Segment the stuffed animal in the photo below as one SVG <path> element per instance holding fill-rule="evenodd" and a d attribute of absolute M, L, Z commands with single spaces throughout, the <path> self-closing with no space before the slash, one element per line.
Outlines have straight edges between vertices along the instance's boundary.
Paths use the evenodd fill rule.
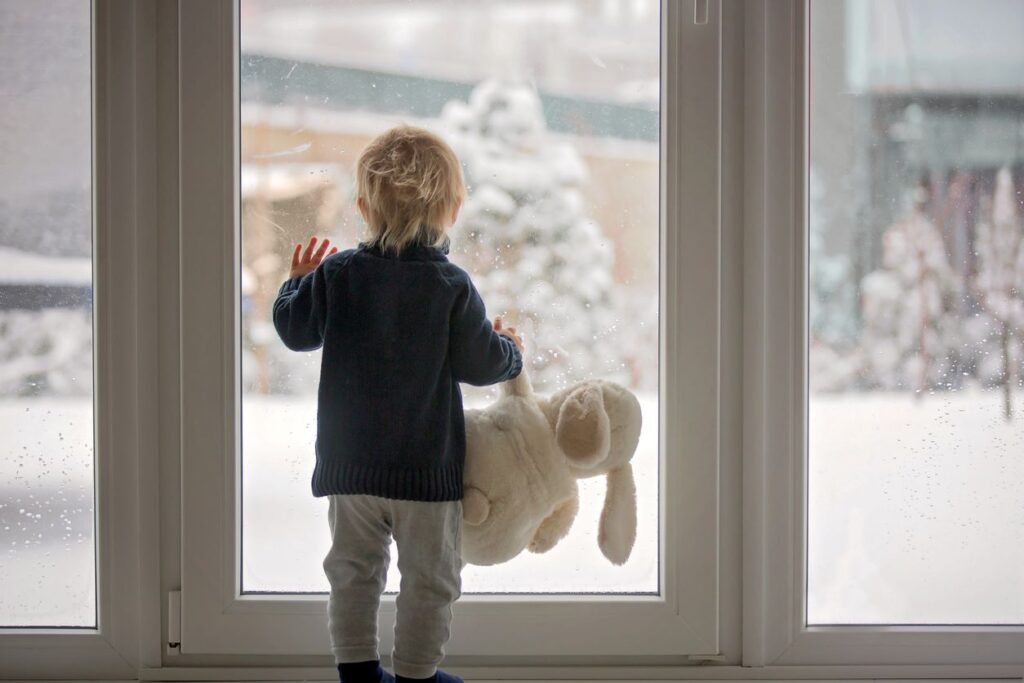
<path fill-rule="evenodd" d="M 636 449 L 641 429 L 641 408 L 636 396 L 618 384 L 600 380 L 586 381 L 545 398 L 535 396 L 525 372 L 501 386 L 502 397 L 487 409 L 466 411 L 467 452 L 464 479 L 462 554 L 465 562 L 477 565 L 493 565 L 510 560 L 527 548 L 536 554 L 548 551 L 569 532 L 578 509 L 578 479 L 606 474 L 608 483 L 598 536 L 600 550 L 613 564 L 623 564 L 631 554 L 636 532 L 636 490 L 630 461 Z"/>

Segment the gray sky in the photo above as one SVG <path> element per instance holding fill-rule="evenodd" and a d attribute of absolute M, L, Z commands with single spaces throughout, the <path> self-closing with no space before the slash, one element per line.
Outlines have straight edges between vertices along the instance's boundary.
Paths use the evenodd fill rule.
<path fill-rule="evenodd" d="M 88 187 L 90 180 L 91 135 L 90 74 L 90 9 L 88 0 L 0 0 L 0 202 L 17 201 L 30 194 Z"/>

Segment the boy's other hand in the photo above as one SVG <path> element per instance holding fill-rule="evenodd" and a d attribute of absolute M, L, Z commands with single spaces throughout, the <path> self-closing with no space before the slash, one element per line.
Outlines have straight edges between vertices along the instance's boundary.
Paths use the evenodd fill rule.
<path fill-rule="evenodd" d="M 496 332 L 512 339 L 520 351 L 524 351 L 524 346 L 522 338 L 517 333 L 515 327 L 504 327 L 500 316 L 495 318 L 493 325 L 494 329 Z"/>
<path fill-rule="evenodd" d="M 304 253 L 302 244 L 296 244 L 293 254 L 290 272 L 290 278 L 300 277 L 314 271 L 325 256 L 333 254 L 339 251 L 336 247 L 327 252 L 330 243 L 330 239 L 324 239 L 317 250 L 317 237 L 313 235 L 310 239 Z"/>

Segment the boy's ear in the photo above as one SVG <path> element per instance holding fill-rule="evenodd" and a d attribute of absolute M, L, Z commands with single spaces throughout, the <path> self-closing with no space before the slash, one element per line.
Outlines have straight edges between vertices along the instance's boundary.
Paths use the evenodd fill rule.
<path fill-rule="evenodd" d="M 365 201 L 362 197 L 358 197 L 356 202 L 358 210 L 363 218 L 367 223 L 369 222 L 368 215 L 368 211 L 367 206 Z"/>

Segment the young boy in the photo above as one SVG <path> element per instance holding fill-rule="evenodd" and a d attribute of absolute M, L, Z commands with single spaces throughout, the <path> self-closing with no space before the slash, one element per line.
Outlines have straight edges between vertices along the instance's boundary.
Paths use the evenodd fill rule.
<path fill-rule="evenodd" d="M 377 611 L 387 572 L 391 536 L 396 540 L 401 584 L 397 603 L 393 663 L 397 680 L 460 681 L 456 676 L 437 670 L 450 629 L 452 603 L 461 595 L 460 554 L 465 429 L 459 382 L 485 386 L 511 379 L 520 374 L 522 342 L 513 328 L 503 329 L 499 317 L 492 326 L 468 274 L 447 260 L 447 231 L 456 219 L 465 191 L 459 162 L 447 143 L 425 130 L 404 126 L 380 134 L 361 154 L 356 165 L 357 205 L 369 232 L 357 249 L 340 252 L 313 236 L 304 251 L 296 244 L 290 274 L 274 304 L 273 321 L 284 344 L 297 352 L 323 348 L 318 400 L 316 463 L 312 478 L 313 496 L 328 496 L 332 546 L 323 563 L 331 588 L 328 611 L 332 647 L 342 683 L 396 680 L 378 664 Z"/>

